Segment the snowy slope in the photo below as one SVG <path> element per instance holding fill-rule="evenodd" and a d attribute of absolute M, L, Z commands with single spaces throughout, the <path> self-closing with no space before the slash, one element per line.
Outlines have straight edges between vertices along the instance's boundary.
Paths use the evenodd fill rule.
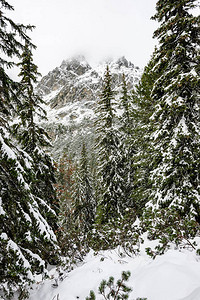
<path fill-rule="evenodd" d="M 162 256 L 158 256 L 154 261 L 150 258 L 142 251 L 138 257 L 120 256 L 120 248 L 112 251 L 102 251 L 96 256 L 92 250 L 85 258 L 84 262 L 69 273 L 63 281 L 60 281 L 57 289 L 51 286 L 54 280 L 47 280 L 45 283 L 36 285 L 30 296 L 30 300 L 54 300 L 52 299 L 67 300 L 84 299 L 88 296 L 91 289 L 95 291 L 97 300 L 102 300 L 103 296 L 98 294 L 98 286 L 102 279 L 108 279 L 111 275 L 116 279 L 120 279 L 122 271 L 131 271 L 131 277 L 126 285 L 132 288 L 129 299 L 134 300 L 138 297 L 145 297 L 149 300 L 200 300 L 200 260 L 193 251 L 186 250 L 182 251 L 174 250 L 170 250 Z M 56 277 L 55 269 L 50 272 Z"/>

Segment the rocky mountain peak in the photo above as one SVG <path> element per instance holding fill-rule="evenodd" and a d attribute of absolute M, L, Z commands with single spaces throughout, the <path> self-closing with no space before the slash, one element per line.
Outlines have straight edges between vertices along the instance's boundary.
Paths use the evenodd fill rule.
<path fill-rule="evenodd" d="M 107 60 L 102 62 L 95 67 L 91 67 L 84 56 L 79 55 L 66 60 L 63 60 L 60 66 L 56 68 L 43 77 L 37 88 L 38 92 L 50 106 L 52 108 L 60 109 L 66 107 L 71 103 L 76 103 L 80 106 L 80 102 L 84 103 L 88 101 L 95 102 L 99 96 L 102 86 L 102 82 L 106 67 L 108 64 L 113 80 L 113 87 L 116 91 L 119 90 L 122 80 L 122 75 L 125 74 L 128 87 L 131 91 L 138 82 L 141 75 L 141 70 L 123 56 L 116 60 Z"/>
<path fill-rule="evenodd" d="M 86 60 L 84 56 L 80 55 L 77 56 L 76 56 L 66 60 L 63 60 L 60 67 L 62 70 L 69 71 L 73 72 L 78 75 L 82 75 L 86 72 L 92 68 Z"/>
<path fill-rule="evenodd" d="M 124 57 L 126 56 L 123 56 L 119 58 L 116 62 L 116 64 L 120 67 L 118 68 L 124 67 L 132 69 L 137 68 L 135 69 L 139 68 L 138 69 L 140 68 L 134 66 L 134 64 L 130 61 L 129 61 Z"/>
<path fill-rule="evenodd" d="M 60 66 L 56 68 L 43 77 L 37 87 L 37 91 L 47 104 L 44 108 L 47 113 L 47 117 L 48 121 L 45 125 L 53 140 L 54 146 L 54 152 L 58 155 L 62 152 L 64 148 L 69 147 L 75 152 L 80 145 L 78 136 L 82 133 L 79 132 L 84 132 L 84 139 L 87 135 L 88 143 L 91 138 L 94 130 L 95 110 L 102 88 L 102 84 L 107 65 L 108 65 L 112 76 L 112 81 L 113 89 L 117 92 L 116 94 L 119 98 L 123 75 L 125 73 L 128 89 L 132 90 L 138 82 L 141 76 L 142 70 L 135 66 L 124 57 L 114 60 L 104 61 L 97 65 L 93 66 L 90 65 L 83 56 L 77 56 L 70 59 L 63 60 Z"/>
<path fill-rule="evenodd" d="M 60 66 L 56 68 L 43 77 L 37 88 L 38 92 L 51 107 L 57 110 L 54 114 L 58 114 L 58 109 L 66 110 L 70 104 L 75 103 L 80 107 L 84 103 L 91 102 L 95 103 L 99 96 L 102 86 L 103 77 L 107 66 L 108 65 L 112 75 L 113 87 L 116 91 L 119 90 L 122 80 L 123 74 L 125 74 L 128 87 L 131 91 L 139 81 L 141 74 L 141 70 L 123 56 L 116 60 L 110 59 L 102 62 L 94 67 L 91 67 L 84 56 L 79 55 L 66 60 L 63 60 Z M 63 112 L 61 116 L 64 116 Z"/>

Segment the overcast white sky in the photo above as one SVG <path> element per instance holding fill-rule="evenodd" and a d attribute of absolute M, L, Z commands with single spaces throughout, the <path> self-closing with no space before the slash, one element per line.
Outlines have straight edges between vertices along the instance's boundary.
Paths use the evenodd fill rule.
<path fill-rule="evenodd" d="M 82 54 L 91 62 L 102 59 L 106 57 L 116 57 L 124 55 L 136 65 L 143 67 L 148 61 L 153 51 L 156 42 L 152 37 L 153 32 L 157 28 L 157 24 L 149 18 L 155 13 L 156 0 L 8 0 L 8 2 L 14 6 L 15 10 L 11 15 L 14 21 L 26 24 L 37 25 L 31 36 L 38 49 L 34 52 L 35 63 L 39 66 L 39 71 L 44 75 L 55 67 L 60 65 L 63 59 L 66 59 L 73 55 Z"/>

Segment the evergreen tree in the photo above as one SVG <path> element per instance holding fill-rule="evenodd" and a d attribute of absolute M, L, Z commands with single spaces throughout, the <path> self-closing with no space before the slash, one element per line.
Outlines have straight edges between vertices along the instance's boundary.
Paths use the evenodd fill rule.
<path fill-rule="evenodd" d="M 94 222 L 95 213 L 96 205 L 94 199 L 94 195 L 92 185 L 92 180 L 90 176 L 90 173 L 88 163 L 87 153 L 85 143 L 83 142 L 82 150 L 81 153 L 80 166 L 78 170 L 78 175 L 76 179 L 75 188 L 76 191 L 74 195 L 74 215 L 76 219 L 78 219 L 79 222 L 84 231 L 87 232 L 91 229 Z"/>
<path fill-rule="evenodd" d="M 60 159 L 58 164 L 56 164 L 57 173 L 56 180 L 56 185 L 55 183 L 56 192 L 59 203 L 59 211 L 60 217 L 59 226 L 61 227 L 65 226 L 66 219 L 66 215 L 67 215 L 69 211 L 72 215 L 73 199 L 73 195 L 74 189 L 73 191 L 74 181 L 74 174 L 76 171 L 73 161 L 68 156 L 65 152 L 62 157 Z"/>
<path fill-rule="evenodd" d="M 59 246 L 62 252 L 62 254 L 69 258 L 73 261 L 73 248 L 72 244 L 77 245 L 77 239 L 79 243 L 77 228 L 76 223 L 73 217 L 74 205 L 73 201 L 74 187 L 74 174 L 76 171 L 74 164 L 71 158 L 69 158 L 65 152 L 61 158 L 60 158 L 59 162 L 56 166 L 57 174 L 57 181 L 55 185 L 57 197 L 59 202 L 59 218 L 58 225 L 59 225 L 57 237 L 58 237 Z"/>
<path fill-rule="evenodd" d="M 154 70 L 160 75 L 153 85 L 151 96 L 155 104 L 154 111 L 150 119 L 152 126 L 152 150 L 151 177 L 153 184 L 153 191 L 151 194 L 151 203 L 155 204 L 161 207 L 175 206 L 179 210 L 181 214 L 187 214 L 192 211 L 200 222 L 199 196 L 200 194 L 199 160 L 200 154 L 200 141 L 199 137 L 200 131 L 199 98 L 200 90 L 199 50 L 200 38 L 200 16 L 193 16 L 191 10 L 197 6 L 197 1 L 191 0 L 174 1 L 170 0 L 161 0 L 157 2 L 156 8 L 157 12 L 153 18 L 161 23 L 160 27 L 155 31 L 154 37 L 158 37 L 159 45 L 155 58 L 155 63 Z"/>
<path fill-rule="evenodd" d="M 119 214 L 123 196 L 120 187 L 122 183 L 123 179 L 121 175 L 120 164 L 119 137 L 116 129 L 115 122 L 115 100 L 114 98 L 115 94 L 112 88 L 112 81 L 110 73 L 108 66 L 105 75 L 102 93 L 100 99 L 98 103 L 97 112 L 98 117 L 97 124 L 97 145 L 96 147 L 98 155 L 98 174 L 100 190 L 99 191 L 98 209 L 97 210 L 98 218 L 98 222 L 102 223 L 106 223 L 110 220 L 116 218 Z"/>
<path fill-rule="evenodd" d="M 6 69 L 15 65 L 11 60 L 15 57 L 20 57 L 20 53 L 24 49 L 23 42 L 32 47 L 29 37 L 26 34 L 26 30 L 33 28 L 30 26 L 25 26 L 14 22 L 9 18 L 5 16 L 5 10 L 13 10 L 13 7 L 8 4 L 5 0 L 0 0 L 1 7 L 0 10 L 0 38 L 1 40 L 0 49 L 5 58 L 0 58 L 0 160 L 0 288 L 5 299 L 10 298 L 14 290 L 18 290 L 20 299 L 26 296 L 24 289 L 27 283 L 34 280 L 34 274 L 39 273 L 45 274 L 46 263 L 52 261 L 57 247 L 55 234 L 41 213 L 38 204 L 29 184 L 34 177 L 34 173 L 31 169 L 32 165 L 32 160 L 27 152 L 14 145 L 11 140 L 11 129 L 10 122 L 17 106 L 21 105 L 21 99 L 17 97 L 18 84 L 14 82 L 6 73 Z"/>
<path fill-rule="evenodd" d="M 103 280 L 102 280 L 99 286 L 98 290 L 99 294 L 101 294 L 105 300 L 113 299 L 116 300 L 128 299 L 129 297 L 129 293 L 133 290 L 125 284 L 128 281 L 131 274 L 130 271 L 125 272 L 124 270 L 121 275 L 121 277 L 123 278 L 119 279 L 115 284 L 114 277 L 111 276 L 108 280 L 109 281 Z M 90 296 L 85 298 L 87 299 L 85 300 L 95 300 L 96 298 L 94 291 L 90 291 Z"/>
<path fill-rule="evenodd" d="M 57 229 L 57 217 L 54 212 L 59 210 L 56 206 L 57 202 L 55 190 L 53 184 L 55 184 L 55 178 L 53 162 L 49 155 L 43 151 L 44 147 L 50 146 L 48 136 L 44 128 L 40 126 L 38 122 L 39 121 L 46 120 L 46 113 L 41 106 L 44 102 L 42 100 L 34 91 L 34 86 L 37 82 L 37 78 L 40 74 L 38 72 L 37 67 L 33 62 L 32 53 L 27 44 L 25 47 L 21 57 L 21 61 L 18 65 L 21 70 L 19 74 L 21 78 L 20 87 L 18 91 L 18 98 L 21 98 L 21 104 L 18 108 L 18 114 L 21 121 L 14 125 L 17 136 L 19 142 L 22 146 L 23 150 L 27 152 L 32 159 L 32 170 L 35 174 L 35 181 L 30 182 L 32 191 L 33 194 L 37 196 L 38 204 L 44 217 L 54 230 Z M 36 124 L 36 118 L 38 120 Z"/>
<path fill-rule="evenodd" d="M 139 83 L 136 87 L 136 91 L 133 91 L 132 97 L 132 101 L 133 107 L 131 114 L 134 121 L 134 127 L 132 131 L 131 138 L 131 144 L 133 144 L 135 149 L 135 153 L 133 153 L 132 162 L 132 167 L 134 170 L 132 194 L 132 198 L 133 204 L 136 210 L 137 214 L 141 214 L 145 205 L 149 200 L 149 193 L 152 188 L 150 177 L 151 155 L 151 143 L 150 138 L 152 131 L 152 125 L 149 119 L 153 112 L 154 106 L 155 106 L 154 101 L 151 96 L 152 89 L 155 82 L 159 76 L 154 69 L 155 63 L 155 58 L 156 50 L 155 50 L 149 62 L 145 68 Z"/>
<path fill-rule="evenodd" d="M 124 198 L 122 204 L 124 210 L 129 207 L 134 207 L 133 203 L 131 195 L 132 195 L 134 169 L 132 163 L 135 152 L 136 151 L 134 143 L 132 140 L 132 136 L 134 128 L 133 115 L 132 111 L 133 109 L 131 101 L 132 100 L 131 96 L 128 91 L 126 79 L 123 73 L 122 82 L 120 102 L 120 107 L 122 110 L 122 114 L 119 120 L 120 143 L 121 159 L 121 164 L 120 169 L 122 170 L 122 174 L 123 180 L 121 186 L 122 194 Z"/>
<path fill-rule="evenodd" d="M 82 261 L 84 257 L 89 250 L 87 236 L 94 222 L 94 203 L 93 192 L 92 190 L 85 145 L 83 145 L 82 156 L 80 160 L 79 166 L 75 167 L 75 163 L 64 154 L 59 163 L 58 168 L 56 189 L 59 202 L 59 217 L 58 240 L 62 253 L 67 259 L 68 270 L 70 270 L 77 261 Z"/>

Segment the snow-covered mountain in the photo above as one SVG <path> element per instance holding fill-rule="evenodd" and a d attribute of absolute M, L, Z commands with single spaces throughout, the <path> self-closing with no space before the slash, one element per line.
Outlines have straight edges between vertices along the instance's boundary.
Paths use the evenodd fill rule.
<path fill-rule="evenodd" d="M 93 123 L 94 119 L 94 110 L 102 88 L 103 77 L 108 64 L 113 80 L 113 87 L 117 92 L 120 88 L 123 73 L 126 75 L 127 83 L 130 90 L 137 84 L 140 78 L 142 70 L 134 66 L 135 65 L 124 57 L 122 57 L 116 60 L 103 61 L 94 67 L 89 64 L 83 56 L 79 56 L 63 61 L 61 65 L 50 72 L 42 78 L 37 87 L 37 91 L 43 98 L 47 104 L 45 107 L 47 114 L 48 121 L 45 125 L 50 133 L 54 144 L 53 151 L 54 156 L 58 156 L 63 150 L 65 148 L 74 153 L 74 149 L 79 149 L 81 135 L 89 141 L 92 137 L 92 132 L 94 129 Z"/>

